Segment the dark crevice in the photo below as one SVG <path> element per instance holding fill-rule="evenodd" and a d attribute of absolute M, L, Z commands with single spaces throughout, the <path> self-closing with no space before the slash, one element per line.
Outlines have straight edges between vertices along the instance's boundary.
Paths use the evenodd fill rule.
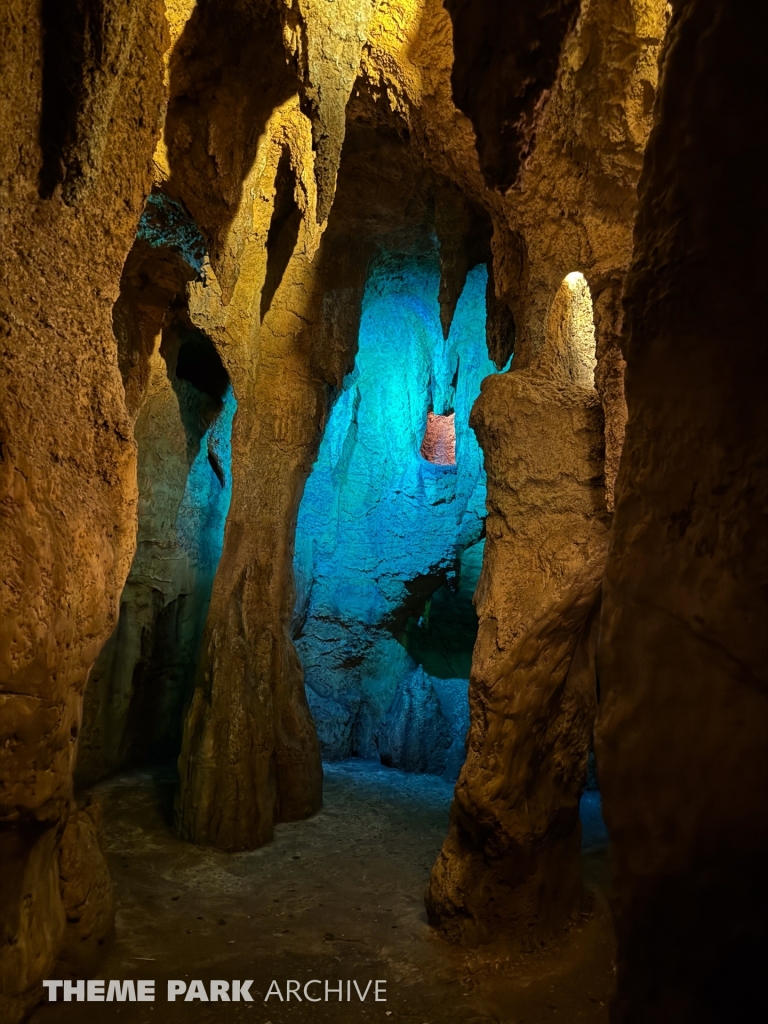
<path fill-rule="evenodd" d="M 166 363 L 168 376 L 178 400 L 181 419 L 187 438 L 187 457 L 191 466 L 198 454 L 205 434 L 222 412 L 225 396 L 230 384 L 229 376 L 211 340 L 204 334 L 180 318 L 164 328 L 161 352 Z M 224 487 L 225 475 L 214 451 L 209 447 L 207 454 L 209 463 L 220 484 Z"/>
<path fill-rule="evenodd" d="M 493 268 L 493 260 L 488 260 L 488 277 L 486 295 L 486 334 L 488 353 L 495 365 L 497 370 L 501 371 L 514 354 L 516 338 L 516 327 L 513 313 L 506 300 L 497 297 L 496 292 Z"/>
<path fill-rule="evenodd" d="M 280 284 L 297 242 L 302 216 L 295 199 L 296 183 L 296 175 L 291 163 L 289 150 L 286 146 L 282 151 L 275 178 L 275 202 L 266 244 L 267 256 L 267 271 L 261 297 L 260 316 L 262 320 L 269 309 L 275 294 Z"/>
<path fill-rule="evenodd" d="M 68 158 L 76 143 L 78 109 L 82 101 L 84 88 L 84 68 L 87 50 L 99 56 L 103 48 L 101 34 L 101 0 L 41 0 L 41 13 L 43 32 L 42 48 L 43 52 L 42 101 L 39 135 L 42 158 L 38 187 L 41 198 L 50 198 L 58 185 L 63 184 L 68 172 Z M 86 46 L 86 36 L 90 36 L 90 45 Z"/>
<path fill-rule="evenodd" d="M 210 340 L 197 330 L 185 334 L 179 347 L 175 370 L 176 376 L 182 380 L 186 380 L 217 403 L 221 402 L 229 384 L 229 377 L 218 353 Z"/>
<path fill-rule="evenodd" d="M 224 471 L 219 459 L 215 451 L 209 447 L 207 455 L 208 461 L 219 482 L 223 488 L 226 484 L 226 479 Z"/>

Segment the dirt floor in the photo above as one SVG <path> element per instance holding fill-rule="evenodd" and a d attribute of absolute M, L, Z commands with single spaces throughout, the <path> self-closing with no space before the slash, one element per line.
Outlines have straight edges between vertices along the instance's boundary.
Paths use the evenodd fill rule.
<path fill-rule="evenodd" d="M 577 921 L 559 945 L 539 953 L 513 956 L 468 954 L 446 944 L 427 926 L 423 900 L 428 874 L 445 834 L 453 786 L 436 777 L 411 775 L 355 759 L 325 766 L 325 808 L 311 820 L 278 827 L 274 843 L 259 851 L 230 855 L 180 842 L 169 829 L 175 774 L 173 769 L 126 774 L 97 788 L 104 812 L 104 834 L 117 903 L 117 936 L 97 974 L 104 979 L 156 979 L 155 1003 L 59 1003 L 40 1006 L 31 1018 L 33 1024 L 116 1021 L 120 1024 L 193 1024 L 222 1021 L 255 1024 L 385 1022 L 415 1024 L 538 1024 L 542 1022 L 606 1022 L 613 975 L 613 939 L 606 901 L 607 855 L 596 793 L 586 795 L 582 809 L 585 837 L 585 878 L 593 897 L 593 911 Z M 274 978 L 285 998 L 286 980 L 356 981 L 363 991 L 368 980 L 385 979 L 387 1002 L 360 1002 L 352 988 L 353 1002 L 297 1002 L 263 1001 Z M 167 979 L 253 979 L 251 1003 L 166 1002 Z"/>

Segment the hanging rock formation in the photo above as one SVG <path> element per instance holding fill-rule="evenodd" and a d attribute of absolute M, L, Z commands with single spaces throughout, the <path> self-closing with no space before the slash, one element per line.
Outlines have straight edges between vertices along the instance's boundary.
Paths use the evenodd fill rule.
<path fill-rule="evenodd" d="M 545 105 L 536 115 L 536 145 L 500 205 L 493 242 L 495 292 L 514 317 L 516 363 L 519 367 L 536 358 L 543 347 L 548 311 L 564 277 L 577 270 L 586 277 L 593 300 L 597 351 L 595 380 L 606 420 L 606 487 L 608 508 L 612 509 L 613 485 L 620 455 L 626 412 L 623 394 L 623 361 L 617 346 L 621 330 L 620 293 L 631 255 L 636 186 L 650 129 L 658 73 L 657 64 L 665 23 L 665 3 L 660 0 L 589 0 L 571 32 L 563 39 L 559 73 Z M 504 92 L 486 91 L 471 78 L 487 114 L 503 100 Z M 453 70 L 454 86 L 468 77 L 464 62 L 459 56 Z M 477 5 L 480 20 L 497 7 L 492 0 Z M 547 8 L 564 10 L 566 5 L 551 4 Z M 460 46 L 467 46 L 470 38 L 464 35 Z"/>
<path fill-rule="evenodd" d="M 300 72 L 302 105 L 311 120 L 317 190 L 317 221 L 322 224 L 327 220 L 334 197 L 346 126 L 346 107 L 359 71 L 361 52 L 367 38 L 374 0 L 282 0 L 285 48 L 295 59 Z"/>
<path fill-rule="evenodd" d="M 491 186 L 505 189 L 515 184 L 534 147 L 538 127 L 558 73 L 563 43 L 575 20 L 579 7 L 578 0 L 527 0 L 512 4 L 502 0 L 445 0 L 453 22 L 455 62 L 452 76 L 453 94 L 458 107 L 471 118 L 477 135 L 477 145 L 484 175 Z"/>

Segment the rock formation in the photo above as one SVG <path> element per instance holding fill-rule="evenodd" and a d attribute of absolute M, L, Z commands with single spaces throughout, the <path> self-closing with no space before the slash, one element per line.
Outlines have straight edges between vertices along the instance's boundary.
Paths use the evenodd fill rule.
<path fill-rule="evenodd" d="M 112 928 L 110 887 L 98 841 L 98 808 L 73 796 L 73 771 L 82 786 L 133 764 L 179 755 L 176 826 L 182 838 L 228 850 L 252 849 L 271 838 L 275 823 L 309 816 L 322 805 L 321 748 L 335 756 L 359 753 L 411 770 L 457 773 L 464 756 L 468 653 L 479 620 L 471 679 L 468 754 L 428 896 L 430 920 L 455 940 L 531 945 L 554 935 L 581 904 L 578 801 L 600 695 L 595 753 L 616 858 L 617 1022 L 718 1020 L 729 991 L 745 993 L 759 939 L 757 865 L 767 842 L 755 801 L 765 782 L 765 650 L 760 639 L 766 577 L 757 513 L 766 504 L 759 327 L 765 266 L 758 40 L 744 4 L 724 0 L 7 0 L 0 14 L 0 1013 L 14 1023 L 38 998 L 58 954 L 84 968 Z"/>
<path fill-rule="evenodd" d="M 750 1018 L 766 1007 L 762 971 L 766 947 L 765 886 L 768 698 L 765 617 L 766 398 L 763 315 L 767 272 L 765 237 L 765 136 L 754 128 L 766 118 L 759 68 L 760 46 L 747 5 L 705 0 L 676 3 L 664 63 L 657 118 L 641 182 L 633 264 L 626 284 L 628 435 L 617 488 L 616 520 L 605 577 L 599 655 L 602 694 L 596 749 L 615 862 L 614 910 L 619 947 L 616 1022 L 674 1019 L 701 1022 Z"/>
<path fill-rule="evenodd" d="M 493 369 L 485 347 L 486 268 L 478 265 L 468 276 L 446 340 L 442 335 L 437 298 L 441 271 L 433 245 L 427 239 L 422 250 L 407 257 L 390 251 L 372 263 L 364 300 L 354 373 L 349 375 L 329 417 L 319 455 L 306 488 L 297 524 L 295 561 L 298 593 L 294 629 L 297 647 L 304 667 L 310 705 L 326 757 L 377 756 L 381 718 L 393 714 L 395 698 L 416 666 L 401 642 L 410 622 L 423 618 L 425 604 L 440 587 L 460 584 L 462 554 L 481 540 L 486 503 L 482 455 L 469 426 L 469 413 L 482 381 Z M 422 454 L 429 416 L 458 417 L 459 427 L 453 461 L 429 460 Z M 386 758 L 394 767 L 406 767 L 388 745 Z M 430 762 L 430 740 L 425 736 L 421 762 Z M 444 756 L 457 738 L 445 733 Z"/>
<path fill-rule="evenodd" d="M 472 418 L 485 453 L 489 490 L 486 553 L 477 598 L 480 623 L 470 690 L 472 717 L 468 757 L 457 787 L 450 834 L 433 872 L 427 899 L 430 919 L 468 944 L 496 940 L 530 943 L 555 932 L 581 902 L 577 803 L 584 782 L 595 698 L 581 675 L 569 685 L 569 666 L 599 588 L 608 538 L 608 519 L 625 418 L 617 304 L 630 253 L 634 189 L 651 119 L 658 49 L 664 26 L 662 4 L 628 7 L 590 2 L 564 40 L 558 82 L 536 120 L 536 146 L 502 201 L 506 232 L 494 218 L 494 285 L 515 318 L 515 356 L 511 372 L 487 382 Z M 593 365 L 583 363 L 584 342 L 575 343 L 586 296 L 592 299 Z M 471 64 L 458 59 L 453 72 L 454 94 L 472 114 L 476 102 L 460 84 Z M 487 162 L 483 168 L 491 184 L 508 184 Z M 477 15 L 493 19 L 495 5 L 489 1 Z M 522 723 L 518 729 L 508 711 L 514 700 Z M 553 502 L 539 494 L 539 480 L 558 499 Z M 484 98 L 490 109 L 503 98 L 503 91 Z M 596 61 L 594 77 L 582 71 Z M 466 89 L 481 88 L 475 75 Z"/>
<path fill-rule="evenodd" d="M 100 809 L 98 804 L 90 801 L 70 812 L 62 838 L 59 865 L 59 890 L 65 913 L 65 929 L 60 956 L 72 973 L 80 974 L 97 969 L 100 950 L 114 933 L 114 907 L 111 881 L 100 842 Z"/>
<path fill-rule="evenodd" d="M 114 320 L 128 409 L 136 402 L 134 432 L 137 443 L 139 495 L 137 549 L 122 596 L 119 622 L 91 671 L 85 697 L 75 781 L 85 787 L 124 767 L 175 756 L 178 751 L 183 709 L 194 674 L 213 580 L 220 554 L 230 495 L 230 433 L 235 404 L 228 377 L 210 340 L 193 329 L 178 307 L 186 284 L 201 273 L 204 242 L 179 205 L 156 193 L 150 197 L 124 271 Z"/>
<path fill-rule="evenodd" d="M 644 179 L 626 310 L 629 434 L 621 466 L 614 533 L 605 576 L 598 659 L 602 700 L 596 743 L 606 817 L 616 855 L 615 911 L 619 944 L 618 991 L 612 1021 L 716 1021 L 751 1015 L 764 1001 L 758 965 L 765 949 L 764 884 L 765 816 L 759 804 L 766 789 L 765 635 L 756 618 L 765 615 L 765 554 L 759 544 L 757 522 L 765 503 L 764 439 L 765 401 L 758 382 L 765 372 L 760 315 L 765 299 L 764 188 L 757 182 L 765 167 L 764 139 L 753 129 L 764 117 L 764 95 L 758 85 L 757 37 L 746 7 L 704 0 L 675 3 Z M 596 370 L 605 408 L 619 404 L 617 338 L 621 333 L 620 288 L 608 281 L 603 291 L 594 290 L 598 356 L 603 334 L 613 351 Z M 632 4 L 640 35 L 655 36 L 661 9 Z M 650 111 L 655 76 L 646 73 L 639 96 Z M 622 416 L 605 429 L 609 445 L 618 443 Z M 491 1 L 478 6 L 477 18 L 492 16 Z M 759 194 L 760 216 L 744 211 Z M 605 472 L 615 475 L 618 460 L 608 457 Z M 590 3 L 582 23 L 601 9 Z"/>
<path fill-rule="evenodd" d="M 72 775 L 87 675 L 116 622 L 120 593 L 130 566 L 136 535 L 136 448 L 119 371 L 112 323 L 122 270 L 152 183 L 152 154 L 158 137 L 163 100 L 163 53 L 168 43 L 162 2 L 66 5 L 12 0 L 0 14 L 2 60 L 0 188 L 3 254 L 0 289 L 3 346 L 2 451 L 2 556 L 0 771 L 0 840 L 3 864 L 0 903 L 0 1015 L 13 1021 L 37 995 L 39 978 L 49 975 L 63 938 L 66 918 L 59 886 L 58 845 L 72 807 Z"/>
<path fill-rule="evenodd" d="M 584 784 L 596 694 L 595 679 L 573 671 L 574 654 L 599 593 L 609 529 L 603 478 L 603 415 L 593 383 L 594 336 L 585 284 L 566 280 L 550 312 L 547 341 L 538 359 L 528 367 L 485 380 L 471 420 L 486 455 L 488 490 L 485 556 L 476 598 L 480 623 L 473 659 L 470 692 L 472 715 L 467 758 L 456 789 L 449 836 L 432 874 L 427 902 L 430 919 L 455 938 L 473 944 L 501 936 L 528 943 L 547 936 L 581 905 L 579 798 Z"/>

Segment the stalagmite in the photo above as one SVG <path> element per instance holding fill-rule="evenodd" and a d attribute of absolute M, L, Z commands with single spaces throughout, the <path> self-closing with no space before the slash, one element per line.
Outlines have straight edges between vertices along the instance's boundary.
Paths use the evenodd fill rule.
<path fill-rule="evenodd" d="M 596 704 L 595 679 L 569 670 L 599 594 L 610 526 L 603 491 L 603 413 L 593 385 L 594 344 L 588 288 L 579 274 L 565 280 L 552 302 L 545 346 L 535 364 L 485 381 L 471 420 L 483 448 L 489 479 L 486 554 L 476 597 L 480 622 L 470 686 L 472 717 L 467 758 L 456 788 L 449 835 L 432 873 L 427 902 L 430 919 L 454 938 L 471 945 L 501 938 L 528 945 L 553 935 L 581 905 L 580 831 L 578 813 Z"/>

